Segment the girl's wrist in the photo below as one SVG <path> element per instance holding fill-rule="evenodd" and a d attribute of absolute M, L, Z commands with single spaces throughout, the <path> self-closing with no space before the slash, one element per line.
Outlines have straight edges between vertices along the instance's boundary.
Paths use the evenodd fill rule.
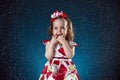
<path fill-rule="evenodd" d="M 63 46 L 65 44 L 66 40 L 62 40 L 61 43 Z"/>

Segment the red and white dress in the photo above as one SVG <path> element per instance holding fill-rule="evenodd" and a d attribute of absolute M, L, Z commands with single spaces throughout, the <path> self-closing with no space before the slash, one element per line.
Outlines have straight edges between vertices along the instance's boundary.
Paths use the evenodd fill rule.
<path fill-rule="evenodd" d="M 66 56 L 64 52 L 64 49 L 58 44 L 55 49 L 55 54 L 52 60 L 46 62 L 46 63 L 43 69 L 41 74 L 40 75 L 40 76 L 39 80 L 80 80 L 80 79 L 77 72 L 75 64 L 71 61 L 73 60 L 71 59 L 66 58 Z M 69 41 L 70 45 L 74 46 L 78 46 L 77 45 L 75 42 L 71 41 L 70 43 Z M 45 45 L 50 43 L 49 42 L 48 40 L 44 40 L 43 42 Z"/>

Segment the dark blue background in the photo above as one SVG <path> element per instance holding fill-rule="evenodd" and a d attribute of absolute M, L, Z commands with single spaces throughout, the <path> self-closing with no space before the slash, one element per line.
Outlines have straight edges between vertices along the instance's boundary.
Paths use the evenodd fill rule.
<path fill-rule="evenodd" d="M 42 40 L 49 39 L 48 31 L 49 21 L 51 15 L 53 11 L 57 10 L 61 10 L 67 13 L 71 20 L 72 20 L 74 27 L 75 37 L 74 41 L 76 41 L 79 45 L 76 49 L 76 53 L 73 59 L 73 61 L 76 65 L 79 74 L 81 78 L 81 80 L 120 80 L 119 75 L 120 77 L 120 53 L 119 55 L 120 49 L 120 37 L 119 33 L 120 29 L 120 1 L 118 0 L 0 0 L 0 55 L 0 80 L 38 80 L 39 76 L 44 65 L 47 60 L 44 55 L 45 50 L 45 46 L 42 44 Z"/>

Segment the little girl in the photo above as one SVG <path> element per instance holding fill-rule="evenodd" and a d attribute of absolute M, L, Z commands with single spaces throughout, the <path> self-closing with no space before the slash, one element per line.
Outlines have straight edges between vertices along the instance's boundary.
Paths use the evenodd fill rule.
<path fill-rule="evenodd" d="M 56 11 L 51 15 L 50 22 L 49 32 L 50 36 L 50 40 L 44 40 L 43 43 L 45 44 L 46 48 L 45 56 L 48 60 L 44 67 L 40 76 L 39 80 L 80 80 L 80 79 L 77 72 L 75 65 L 72 61 L 72 57 L 74 56 L 74 52 L 75 48 L 77 45 L 78 44 L 73 41 L 74 33 L 73 35 L 72 23 L 65 13 L 61 11 L 62 12 Z"/>

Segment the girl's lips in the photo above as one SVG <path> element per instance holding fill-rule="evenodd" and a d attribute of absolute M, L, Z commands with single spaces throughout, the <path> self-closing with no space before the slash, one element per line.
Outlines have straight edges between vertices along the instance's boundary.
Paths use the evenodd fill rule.
<path fill-rule="evenodd" d="M 64 35 L 62 34 L 57 34 L 57 37 L 61 35 Z"/>
<path fill-rule="evenodd" d="M 58 36 L 62 35 L 65 36 L 62 34 L 58 34 L 54 35 L 54 36 L 57 40 Z"/>
<path fill-rule="evenodd" d="M 57 34 L 57 36 L 64 35 L 62 34 Z"/>

